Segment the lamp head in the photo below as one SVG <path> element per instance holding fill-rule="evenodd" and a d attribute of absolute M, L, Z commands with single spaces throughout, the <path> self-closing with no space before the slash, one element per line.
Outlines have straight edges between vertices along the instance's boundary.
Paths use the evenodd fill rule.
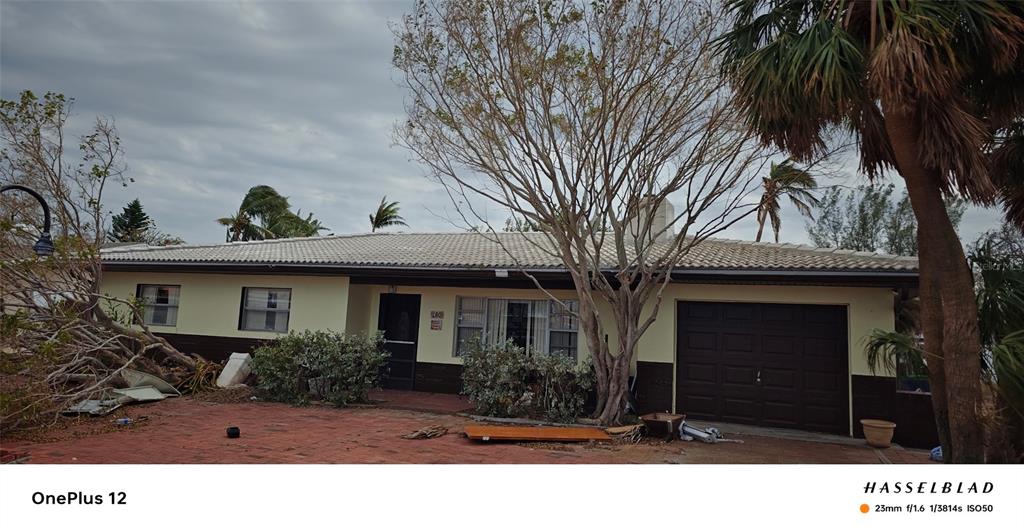
<path fill-rule="evenodd" d="M 41 257 L 52 256 L 55 249 L 50 234 L 47 232 L 43 232 L 37 242 L 33 245 L 33 249 L 36 254 Z"/>

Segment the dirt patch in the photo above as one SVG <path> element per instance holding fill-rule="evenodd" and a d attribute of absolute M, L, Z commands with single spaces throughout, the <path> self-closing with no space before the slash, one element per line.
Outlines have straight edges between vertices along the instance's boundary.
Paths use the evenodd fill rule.
<path fill-rule="evenodd" d="M 22 433 L 17 439 L 3 433 L 0 448 L 22 454 L 28 452 L 31 463 L 457 463 L 466 464 L 504 463 L 565 464 L 576 463 L 879 463 L 879 456 L 868 446 L 830 444 L 745 435 L 746 444 L 714 444 L 646 439 L 636 444 L 574 444 L 541 442 L 521 444 L 477 442 L 458 435 L 468 419 L 453 415 L 380 408 L 297 407 L 260 401 L 210 402 L 184 397 L 122 408 L 109 417 L 66 419 L 47 429 Z M 894 463 L 927 463 L 927 453 L 891 448 L 883 451 L 886 459 Z M 428 426 L 448 426 L 448 435 L 427 439 L 409 440 L 401 437 Z M 224 432 L 227 426 L 239 426 L 242 437 L 230 440 Z M 113 419 L 129 416 L 138 421 L 126 427 L 117 426 Z"/>
<path fill-rule="evenodd" d="M 191 398 L 200 401 L 215 403 L 244 403 L 252 401 L 255 395 L 253 388 L 246 386 L 241 386 L 233 388 L 223 389 L 218 388 L 201 391 L 191 396 Z"/>
<path fill-rule="evenodd" d="M 87 415 L 72 417 L 56 417 L 51 423 L 31 428 L 3 434 L 4 441 L 12 441 L 36 443 L 45 443 L 77 440 L 101 434 L 134 430 L 148 422 L 149 418 L 144 414 L 145 404 L 121 407 L 109 415 L 100 417 L 91 417 Z M 123 418 L 128 418 L 132 419 L 130 423 L 122 425 L 116 421 Z"/>

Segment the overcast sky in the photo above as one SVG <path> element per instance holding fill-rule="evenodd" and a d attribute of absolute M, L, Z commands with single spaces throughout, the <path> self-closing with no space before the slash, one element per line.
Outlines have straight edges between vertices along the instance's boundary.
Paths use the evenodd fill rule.
<path fill-rule="evenodd" d="M 234 211 L 248 187 L 266 183 L 290 198 L 294 208 L 313 213 L 334 233 L 367 232 L 369 215 L 384 194 L 400 203 L 410 231 L 452 231 L 455 216 L 443 188 L 428 179 L 403 148 L 392 145 L 391 126 L 403 117 L 403 92 L 395 83 L 390 63 L 393 39 L 387 24 L 408 11 L 413 1 L 323 2 L 64 2 L 0 2 L 0 96 L 12 100 L 23 90 L 60 92 L 75 99 L 76 122 L 87 127 L 96 114 L 116 119 L 134 184 L 109 192 L 106 208 L 117 211 L 129 200 L 138 197 L 162 231 L 199 243 L 223 241 L 223 230 L 213 221 Z M 971 208 L 960 229 L 967 241 L 999 222 L 998 212 Z M 791 208 L 784 211 L 782 240 L 808 243 L 801 218 Z M 756 232 L 752 219 L 734 226 L 725 236 L 751 240 Z M 855 185 L 865 180 L 850 172 L 844 184 Z"/>

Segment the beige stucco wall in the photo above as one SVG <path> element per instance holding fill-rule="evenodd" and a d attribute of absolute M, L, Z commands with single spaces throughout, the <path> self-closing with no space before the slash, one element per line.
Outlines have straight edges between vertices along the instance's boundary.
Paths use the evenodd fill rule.
<path fill-rule="evenodd" d="M 892 295 L 888 288 L 862 288 L 795 286 L 672 284 L 665 289 L 656 320 L 639 341 L 638 361 L 675 363 L 675 346 L 676 300 L 784 303 L 842 305 L 848 308 L 848 329 L 851 374 L 871 374 L 863 350 L 863 338 L 874 328 L 892 330 L 894 325 Z M 461 363 L 460 359 L 453 356 L 454 347 L 456 296 L 499 298 L 543 299 L 545 295 L 538 290 L 522 289 L 395 286 L 396 293 L 413 293 L 421 295 L 418 360 L 436 363 Z M 369 330 L 376 330 L 379 295 L 388 292 L 388 286 L 367 286 L 369 297 Z M 616 341 L 615 327 L 610 311 L 604 311 L 602 321 L 611 341 Z M 430 314 L 431 310 L 444 312 L 442 331 L 430 330 Z M 552 294 L 565 299 L 577 298 L 572 290 L 557 290 Z M 579 357 L 588 355 L 585 342 L 580 341 Z M 648 304 L 648 312 L 653 306 L 653 302 Z M 354 302 L 350 311 L 356 311 Z"/>
<path fill-rule="evenodd" d="M 666 288 L 659 317 L 641 339 L 639 360 L 674 363 L 675 353 L 675 301 L 680 300 L 840 305 L 848 306 L 848 334 L 851 374 L 870 375 L 863 347 L 863 339 L 875 328 L 894 330 L 893 300 L 891 290 L 883 288 L 818 287 L 814 286 L 740 285 L 674 284 Z"/>
<path fill-rule="evenodd" d="M 410 286 L 395 286 L 395 293 L 421 294 L 421 303 L 418 336 L 418 348 L 417 361 L 437 363 L 462 364 L 462 359 L 454 356 L 456 313 L 456 300 L 457 296 L 472 297 L 505 298 L 547 300 L 547 296 L 539 290 L 491 288 L 461 288 Z M 369 330 L 377 330 L 380 294 L 389 292 L 390 287 L 382 285 L 365 286 L 369 291 Z M 431 311 L 440 311 L 444 314 L 441 331 L 430 329 Z M 570 290 L 553 290 L 552 294 L 560 298 L 576 299 L 575 291 Z M 578 354 L 581 358 L 589 355 L 584 341 L 579 343 Z"/>
<path fill-rule="evenodd" d="M 862 342 L 873 329 L 894 330 L 893 298 L 890 288 L 881 288 L 756 285 L 673 284 L 665 288 L 656 320 L 641 338 L 636 360 L 675 364 L 676 318 L 676 300 L 841 305 L 848 308 L 849 375 L 870 375 Z M 542 299 L 546 296 L 538 290 L 401 286 L 376 286 L 369 286 L 370 303 L 369 330 L 376 330 L 379 295 L 391 289 L 398 293 L 422 294 L 417 361 L 460 364 L 462 359 L 453 357 L 456 296 L 473 296 L 495 298 Z M 611 342 L 616 340 L 615 326 L 609 310 L 602 311 L 602 322 Z M 430 331 L 430 310 L 444 311 L 442 331 Z M 553 291 L 554 296 L 566 299 L 576 299 L 574 291 Z M 579 359 L 589 355 L 584 341 L 579 341 Z M 848 403 L 852 434 L 852 397 Z M 852 385 L 848 385 L 848 396 L 852 396 Z M 676 370 L 672 369 L 674 391 Z M 674 396 L 671 402 L 674 410 L 676 401 Z M 653 300 L 648 306 L 648 312 L 653 306 Z"/>
<path fill-rule="evenodd" d="M 370 331 L 376 329 L 376 318 L 372 329 L 370 324 L 371 290 L 371 286 L 366 285 L 350 284 L 349 289 L 349 299 L 346 326 L 346 333 L 357 334 L 366 334 Z M 376 316 L 375 310 L 373 315 Z"/>
<path fill-rule="evenodd" d="M 177 326 L 151 326 L 154 332 L 237 337 L 268 338 L 279 337 L 279 333 L 260 331 L 243 331 L 238 329 L 242 287 L 290 288 L 292 292 L 289 330 L 326 329 L 342 332 L 346 330 L 349 295 L 349 278 L 343 277 L 273 275 L 105 272 L 101 289 L 105 294 L 125 298 L 135 296 L 137 284 L 168 284 L 181 286 Z"/>

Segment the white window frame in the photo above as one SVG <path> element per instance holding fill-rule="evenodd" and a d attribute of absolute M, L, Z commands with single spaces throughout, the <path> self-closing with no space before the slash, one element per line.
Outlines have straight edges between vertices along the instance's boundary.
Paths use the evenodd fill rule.
<path fill-rule="evenodd" d="M 238 329 L 242 331 L 267 332 L 283 334 L 287 333 L 290 328 L 290 313 L 293 301 L 291 288 L 283 288 L 256 286 L 246 286 L 242 288 Z M 286 308 L 249 308 L 247 305 L 249 289 L 267 290 L 269 292 L 278 292 L 283 291 L 288 292 L 288 304 Z M 284 314 L 285 323 L 284 330 L 271 329 L 265 328 L 248 328 L 246 325 L 247 321 L 246 317 L 248 311 L 269 312 L 273 312 L 279 315 Z"/>
<path fill-rule="evenodd" d="M 536 302 L 545 302 L 543 313 L 544 317 L 547 321 L 546 336 L 543 341 L 545 353 L 551 354 L 550 337 L 553 332 L 568 333 L 576 333 L 576 349 L 569 355 L 574 359 L 578 359 L 579 345 L 579 317 L 574 317 L 575 328 L 551 328 L 551 315 L 558 303 L 547 299 L 528 299 L 496 297 L 492 298 L 477 296 L 456 296 L 456 315 L 454 331 L 452 357 L 461 357 L 459 339 L 461 328 L 480 330 L 480 337 L 486 341 L 487 335 L 487 324 L 489 320 L 489 310 L 492 300 L 502 300 L 507 303 L 527 303 L 529 307 L 527 344 L 531 344 L 533 340 L 533 321 L 536 317 L 533 312 Z M 463 324 L 462 308 L 464 299 L 476 299 L 482 302 L 481 326 Z M 562 300 L 563 303 L 574 305 L 578 308 L 578 300 Z"/>
<path fill-rule="evenodd" d="M 462 357 L 462 353 L 460 353 L 459 345 L 460 329 L 470 329 L 479 330 L 480 338 L 482 338 L 486 327 L 487 309 L 487 299 L 482 297 L 456 296 L 456 303 L 453 357 Z M 480 326 L 470 325 L 463 324 L 463 313 L 462 309 L 463 301 L 467 299 L 477 299 L 481 301 L 482 305 Z"/>
<path fill-rule="evenodd" d="M 142 304 L 142 315 L 143 323 L 148 326 L 157 326 L 176 327 L 177 320 L 180 309 L 181 285 L 139 283 L 136 288 L 136 299 Z M 146 288 L 171 288 L 177 290 L 176 304 L 167 303 L 147 302 L 144 292 Z M 162 323 L 152 322 L 146 319 L 146 307 L 158 308 L 156 307 L 174 308 L 174 318 L 172 322 L 166 322 Z"/>
<path fill-rule="evenodd" d="M 551 336 L 555 333 L 572 333 L 576 335 L 576 345 L 570 355 L 574 359 L 578 359 L 579 343 L 579 331 L 578 300 L 563 300 L 562 303 L 575 307 L 577 315 L 573 315 L 557 304 L 553 302 L 549 302 L 548 313 L 548 325 L 547 330 L 548 334 L 547 343 L 547 350 L 550 355 L 551 352 Z M 568 315 L 575 324 L 575 328 L 553 328 L 551 317 L 553 313 Z"/>

